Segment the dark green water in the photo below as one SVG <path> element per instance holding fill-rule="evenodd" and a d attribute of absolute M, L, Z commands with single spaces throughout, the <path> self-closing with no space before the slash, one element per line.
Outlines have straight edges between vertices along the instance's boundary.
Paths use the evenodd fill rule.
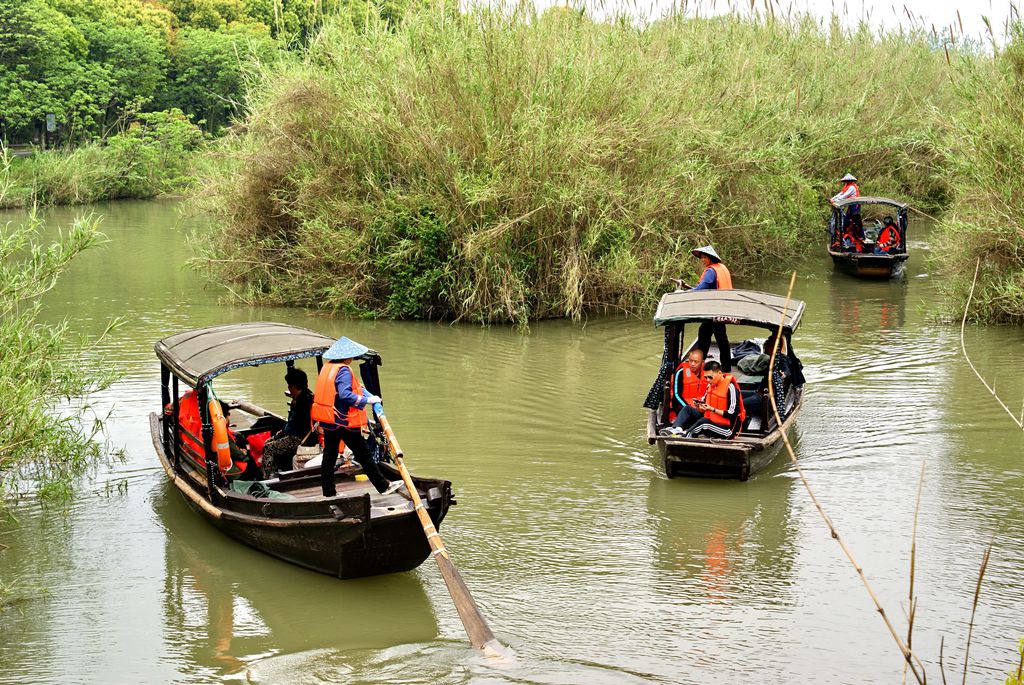
<path fill-rule="evenodd" d="M 95 335 L 113 315 L 128 320 L 97 352 L 123 368 L 124 380 L 94 400 L 98 411 L 112 410 L 108 438 L 125 449 L 126 461 L 101 467 L 66 510 L 23 501 L 0 527 L 0 575 L 50 592 L 0 616 L 0 683 L 266 682 L 275 683 L 895 683 L 901 679 L 901 658 L 863 587 L 784 457 L 746 483 L 665 479 L 644 436 L 643 399 L 660 359 L 661 335 L 647 319 L 595 318 L 582 325 L 546 321 L 524 335 L 506 328 L 341 320 L 298 310 L 225 305 L 220 290 L 203 286 L 186 267 L 186 234 L 202 222 L 181 218 L 173 202 L 101 205 L 108 245 L 84 256 L 46 299 L 48 317 L 69 319 L 73 330 Z M 969 682 L 1003 682 L 1024 626 L 1024 436 L 978 385 L 960 357 L 958 328 L 930 326 L 925 311 L 935 298 L 918 235 L 905 282 L 870 284 L 834 274 L 824 253 L 802 264 L 796 296 L 808 302 L 804 324 L 794 339 L 810 381 L 795 437 L 808 478 L 902 632 L 918 472 L 926 465 L 918 531 L 918 611 L 914 642 L 937 683 L 940 638 L 950 678 L 959 682 L 973 590 L 984 547 L 993 538 L 995 545 L 976 619 Z M 413 573 L 342 582 L 266 557 L 219 534 L 190 511 L 166 481 L 152 450 L 146 416 L 160 404 L 154 341 L 184 328 L 244 320 L 278 320 L 360 340 L 380 351 L 387 409 L 414 471 L 452 479 L 458 500 L 442 530 L 453 557 L 499 637 L 519 653 L 515 666 L 494 666 L 466 648 L 460 622 L 436 570 L 429 562 Z M 967 330 L 971 357 L 1014 407 L 1024 398 L 1024 356 L 1020 329 Z M 284 410 L 280 369 L 266 368 L 227 376 L 218 391 Z M 50 211 L 50 227 L 66 223 L 83 209 Z M 780 292 L 785 278 L 744 285 Z"/>

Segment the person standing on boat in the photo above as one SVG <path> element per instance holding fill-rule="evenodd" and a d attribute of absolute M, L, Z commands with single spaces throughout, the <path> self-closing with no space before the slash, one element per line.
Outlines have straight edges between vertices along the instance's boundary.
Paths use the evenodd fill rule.
<path fill-rule="evenodd" d="M 323 354 L 324 364 L 318 376 L 310 418 L 323 430 L 324 446 L 321 467 L 322 490 L 325 497 L 336 496 L 334 472 L 341 442 L 349 448 L 371 483 L 382 494 L 390 494 L 402 486 L 402 481 L 387 481 L 370 451 L 363 433 L 368 424 L 365 407 L 382 402 L 380 397 L 365 391 L 351 367 L 353 359 L 368 353 L 368 348 L 343 336 Z"/>
<path fill-rule="evenodd" d="M 696 403 L 696 407 L 704 412 L 704 416 L 691 426 L 686 434 L 687 438 L 708 438 L 731 439 L 739 432 L 746 415 L 738 382 L 731 374 L 723 373 L 721 365 L 712 359 L 705 362 L 705 378 L 709 383 L 709 389 L 706 401 Z"/>
<path fill-rule="evenodd" d="M 283 428 L 264 444 L 263 450 L 262 465 L 265 478 L 271 478 L 279 472 L 292 469 L 292 462 L 298 447 L 303 444 L 314 444 L 308 440 L 312 436 L 311 423 L 311 412 L 315 397 L 308 387 L 308 377 L 303 370 L 292 367 L 286 372 L 285 377 L 288 395 L 291 399 L 287 419 Z"/>
<path fill-rule="evenodd" d="M 705 269 L 701 279 L 692 290 L 729 290 L 733 288 L 731 274 L 711 245 L 693 249 L 692 254 L 701 261 Z M 731 372 L 731 350 L 727 335 L 725 323 L 706 321 L 699 325 L 697 346 L 705 358 L 709 352 L 712 335 L 718 345 L 721 364 L 726 373 Z"/>
<path fill-rule="evenodd" d="M 859 243 L 864 240 L 860 204 L 848 204 L 843 226 L 844 233 L 848 231 L 853 238 L 853 242 Z M 840 180 L 844 185 L 839 193 L 832 197 L 830 201 L 833 205 L 841 201 L 861 196 L 857 182 L 857 178 L 852 174 L 848 173 Z M 846 246 L 844 234 L 844 247 Z"/>

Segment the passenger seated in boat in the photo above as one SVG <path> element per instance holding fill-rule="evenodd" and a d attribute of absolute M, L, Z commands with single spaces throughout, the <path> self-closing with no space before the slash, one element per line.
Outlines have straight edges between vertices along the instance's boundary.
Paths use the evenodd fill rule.
<path fill-rule="evenodd" d="M 843 232 L 841 237 L 843 250 L 860 253 L 864 251 L 864 236 L 863 229 L 860 223 L 860 215 L 854 217 L 850 217 L 844 224 Z"/>
<path fill-rule="evenodd" d="M 300 445 L 312 445 L 317 442 L 317 438 L 311 427 L 310 413 L 313 405 L 314 396 L 308 387 L 308 377 L 301 369 L 290 368 L 285 375 L 287 394 L 291 399 L 287 420 L 283 428 L 265 443 L 263 450 L 262 467 L 264 478 L 273 478 L 278 472 L 292 469 L 294 456 Z"/>
<path fill-rule="evenodd" d="M 889 254 L 892 250 L 897 249 L 900 245 L 900 238 L 898 228 L 895 224 L 892 216 L 886 216 L 880 233 L 874 248 L 874 254 Z"/>
<path fill-rule="evenodd" d="M 704 354 L 699 348 L 695 348 L 689 354 L 686 359 L 679 364 L 673 376 L 672 383 L 672 393 L 675 415 L 670 417 L 672 426 L 684 430 L 694 423 L 703 414 L 695 408 L 695 400 L 704 398 L 707 392 L 708 385 L 704 377 Z"/>
<path fill-rule="evenodd" d="M 785 341 L 783 340 L 780 345 L 771 376 L 771 386 L 775 396 L 775 401 L 781 418 L 785 420 L 785 380 L 788 374 L 788 360 L 784 353 Z M 742 393 L 742 402 L 748 416 L 762 417 L 764 409 L 763 392 L 768 386 L 768 374 L 766 373 L 755 390 Z M 774 348 L 777 334 L 773 332 L 765 342 L 763 348 L 763 354 L 770 356 Z"/>
<path fill-rule="evenodd" d="M 710 383 L 706 401 L 696 402 L 697 409 L 703 411 L 703 417 L 694 423 L 686 434 L 686 438 L 734 438 L 745 420 L 746 416 L 739 384 L 732 375 L 723 373 L 720 363 L 710 359 L 704 363 L 705 379 Z"/>

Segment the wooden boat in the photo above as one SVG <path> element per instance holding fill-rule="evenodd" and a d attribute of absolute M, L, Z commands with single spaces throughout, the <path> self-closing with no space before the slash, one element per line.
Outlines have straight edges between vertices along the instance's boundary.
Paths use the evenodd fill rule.
<path fill-rule="evenodd" d="M 706 290 L 667 293 L 661 298 L 654 320 L 656 325 L 665 327 L 665 348 L 658 376 L 645 403 L 648 408 L 647 429 L 648 443 L 657 445 L 667 477 L 690 476 L 740 479 L 744 481 L 771 462 L 782 446 L 782 432 L 792 426 L 801 407 L 803 387 L 802 365 L 793 350 L 791 336 L 799 325 L 805 306 L 801 300 L 790 300 L 787 307 L 783 296 L 748 290 Z M 669 412 L 672 407 L 671 378 L 678 365 L 696 345 L 696 341 L 684 347 L 685 324 L 711 322 L 734 326 L 751 326 L 773 331 L 778 328 L 781 320 L 785 353 L 791 373 L 787 379 L 782 426 L 776 422 L 766 390 L 762 391 L 763 411 L 757 416 L 749 415 L 734 439 L 689 438 L 661 435 L 660 431 L 670 425 Z M 763 377 L 743 375 L 733 361 L 732 370 L 743 391 L 754 391 Z M 712 344 L 708 352 L 708 358 L 722 359 L 716 344 Z M 734 352 L 738 345 L 729 342 Z"/>
<path fill-rule="evenodd" d="M 882 197 L 859 197 L 840 201 L 832 206 L 832 213 L 828 223 L 829 253 L 835 266 L 844 273 L 863 278 L 886 279 L 900 275 L 909 256 L 906 247 L 906 233 L 908 225 L 908 204 Z M 851 206 L 860 206 L 860 228 L 865 234 L 863 253 L 843 248 L 840 236 Z M 892 217 L 900 235 L 900 245 L 886 254 L 873 254 L 875 241 L 882 224 L 882 218 L 887 215 Z"/>
<path fill-rule="evenodd" d="M 179 489 L 188 504 L 221 531 L 246 545 L 296 564 L 343 579 L 411 570 L 424 561 L 431 552 L 411 502 L 398 493 L 382 496 L 365 480 L 356 478 L 361 469 L 355 465 L 335 470 L 336 497 L 322 497 L 319 468 L 286 471 L 269 480 L 260 481 L 272 497 L 256 496 L 226 487 L 218 469 L 208 411 L 202 411 L 202 436 L 192 436 L 205 450 L 199 455 L 182 437 L 184 429 L 178 422 L 181 385 L 196 389 L 200 407 L 206 407 L 214 379 L 235 369 L 278 362 L 291 367 L 299 359 L 315 358 L 317 370 L 322 367 L 322 355 L 335 340 L 309 330 L 276 323 L 261 322 L 223 325 L 183 332 L 159 341 L 154 348 L 161 363 L 162 411 L 150 415 L 153 444 L 169 480 Z M 439 527 L 453 501 L 450 481 L 413 477 L 413 481 L 435 526 Z M 247 425 L 235 427 L 235 434 L 248 435 L 263 431 L 276 431 L 284 425 L 284 418 L 244 400 L 229 403 L 234 412 L 247 414 Z M 372 350 L 361 357 L 360 375 L 367 390 L 381 396 L 378 371 L 381 356 Z M 386 450 L 378 449 L 382 469 L 389 478 L 399 480 L 398 470 L 386 461 Z M 371 443 L 374 448 L 385 444 L 379 426 L 371 420 Z"/>

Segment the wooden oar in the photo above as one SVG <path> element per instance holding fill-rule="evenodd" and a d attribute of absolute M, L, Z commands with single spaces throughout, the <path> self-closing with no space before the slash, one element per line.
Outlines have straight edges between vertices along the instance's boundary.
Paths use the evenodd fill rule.
<path fill-rule="evenodd" d="M 458 570 L 451 561 L 442 540 L 422 502 L 408 470 L 404 463 L 404 454 L 385 415 L 381 404 L 374 404 L 374 412 L 384 432 L 393 459 L 399 471 L 407 489 L 435 560 L 448 589 L 472 645 L 490 656 L 508 657 L 511 653 L 493 634 Z"/>

